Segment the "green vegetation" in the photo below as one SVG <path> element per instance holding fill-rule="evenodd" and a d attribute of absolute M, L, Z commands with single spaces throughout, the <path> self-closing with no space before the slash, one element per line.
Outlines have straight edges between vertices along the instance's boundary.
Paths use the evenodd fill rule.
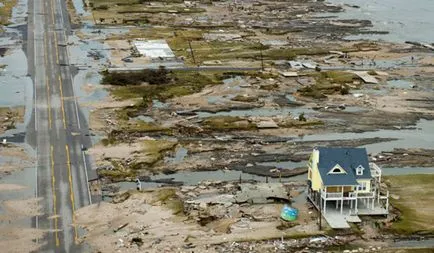
<path fill-rule="evenodd" d="M 245 102 L 256 102 L 258 101 L 258 97 L 248 96 L 238 95 L 236 96 L 231 99 L 232 101 Z"/>
<path fill-rule="evenodd" d="M 434 189 L 433 185 L 434 179 L 434 175 L 427 175 L 417 174 L 415 175 L 408 175 L 390 176 L 386 177 L 386 182 L 389 186 L 390 191 L 392 195 L 390 199 L 392 206 L 399 210 L 400 214 L 398 221 L 394 222 L 390 228 L 391 232 L 403 234 L 410 234 L 419 233 L 434 234 L 434 224 L 430 221 L 434 220 Z M 393 195 L 400 196 L 394 198 Z"/>
<path fill-rule="evenodd" d="M 305 117 L 304 120 L 299 118 L 299 120 L 289 119 L 288 119 L 283 122 L 278 124 L 280 126 L 278 127 L 289 128 L 306 128 L 311 127 L 324 125 L 324 122 L 320 120 L 311 119 L 313 120 L 307 120 Z M 301 113 L 300 117 L 302 115 Z"/>
<path fill-rule="evenodd" d="M 205 129 L 216 131 L 241 130 L 252 130 L 256 129 L 256 124 L 254 124 L 244 119 L 239 117 L 225 116 L 213 116 L 215 117 L 210 117 L 203 120 L 202 125 Z"/>
<path fill-rule="evenodd" d="M 276 78 L 278 75 L 276 73 L 260 71 L 231 71 L 227 72 L 224 72 L 216 76 L 221 80 L 227 79 L 229 78 L 233 78 L 237 76 L 245 76 L 254 77 L 252 78 L 258 77 L 263 79 Z"/>
<path fill-rule="evenodd" d="M 326 98 L 328 94 L 334 94 L 338 93 L 342 95 L 349 94 L 350 90 L 348 84 L 360 79 L 354 74 L 349 72 L 341 71 L 326 71 L 322 72 L 316 72 L 309 74 L 315 78 L 316 82 L 315 84 L 310 86 L 304 87 L 298 90 L 302 95 L 315 98 L 317 99 Z"/>
<path fill-rule="evenodd" d="M 9 23 L 9 18 L 10 18 L 12 13 L 12 9 L 16 4 L 17 0 L 0 0 L 0 6 L 3 6 L 1 7 L 0 8 L 0 26 L 3 25 L 8 25 Z M 2 30 L 1 26 L 0 28 L 0 32 Z"/>
<path fill-rule="evenodd" d="M 123 8 L 117 11 L 117 13 L 121 14 L 142 13 L 149 13 L 153 14 L 158 13 L 178 13 L 182 14 L 197 13 L 206 12 L 206 10 L 202 8 L 185 8 L 176 6 L 162 7 L 149 7 L 145 8 L 141 7 L 141 8 L 134 9 L 129 6 L 126 7 L 128 8 Z"/>
<path fill-rule="evenodd" d="M 325 55 L 329 54 L 329 49 L 321 48 L 287 48 L 283 49 L 271 49 L 263 52 L 264 59 L 279 60 L 291 60 L 295 59 L 298 55 Z"/>
<path fill-rule="evenodd" d="M 130 85 L 112 88 L 112 94 L 119 99 L 125 99 L 143 97 L 143 103 L 137 106 L 142 107 L 147 107 L 152 100 L 157 99 L 164 102 L 166 100 L 175 97 L 183 96 L 199 92 L 207 85 L 213 85 L 222 83 L 217 78 L 213 72 L 202 72 L 172 71 L 167 73 L 166 77 L 157 78 L 168 82 L 152 85 Z M 113 74 L 109 74 L 112 76 L 108 80 L 122 80 L 121 78 L 113 77 Z M 107 81 L 107 77 L 103 78 Z M 145 79 L 137 79 L 139 81 Z"/>
<path fill-rule="evenodd" d="M 129 130 L 135 132 L 164 132 L 169 130 L 169 129 L 157 124 L 153 123 L 146 122 L 141 120 L 137 120 L 136 123 L 128 127 Z"/>
<path fill-rule="evenodd" d="M 112 181 L 114 182 L 123 181 L 128 178 L 132 178 L 136 177 L 136 173 L 133 171 L 123 166 L 121 162 L 116 160 L 111 160 L 111 163 L 113 167 L 113 170 L 98 170 L 98 174 L 100 177 L 104 177 L 108 178 Z"/>
<path fill-rule="evenodd" d="M 183 214 L 184 212 L 184 204 L 176 194 L 176 189 L 174 188 L 161 188 L 156 190 L 155 195 L 154 203 L 157 202 L 161 202 L 162 205 L 172 210 L 173 214 L 177 215 L 179 214 Z"/>
<path fill-rule="evenodd" d="M 139 72 L 111 73 L 107 71 L 103 72 L 103 76 L 102 83 L 107 84 L 123 86 L 130 85 L 139 85 L 143 83 L 156 84 L 166 84 L 170 81 L 168 76 L 169 72 L 164 68 L 162 67 L 157 70 L 145 69 Z"/>
<path fill-rule="evenodd" d="M 99 170 L 98 173 L 99 176 L 109 178 L 111 181 L 116 182 L 123 181 L 127 178 L 132 178 L 136 177 L 136 173 L 135 175 L 134 171 L 128 171 L 110 170 Z"/>
<path fill-rule="evenodd" d="M 153 165 L 154 164 L 163 158 L 163 152 L 174 149 L 177 144 L 177 142 L 170 141 L 164 140 L 146 140 L 144 141 L 143 142 L 143 156 L 140 160 L 140 163 L 149 165 Z"/>
<path fill-rule="evenodd" d="M 315 76 L 315 77 L 317 81 L 318 82 L 322 84 L 331 84 L 329 83 L 344 84 L 351 83 L 356 80 L 360 79 L 354 74 L 350 72 L 340 71 L 324 71 L 318 73 L 320 74 Z"/>

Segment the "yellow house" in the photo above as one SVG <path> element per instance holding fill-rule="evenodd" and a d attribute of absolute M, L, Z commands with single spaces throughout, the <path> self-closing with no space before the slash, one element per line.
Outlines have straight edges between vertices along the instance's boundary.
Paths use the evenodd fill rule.
<path fill-rule="evenodd" d="M 345 201 L 349 207 L 350 213 L 358 213 L 359 200 L 363 202 L 363 205 L 374 208 L 374 202 L 379 197 L 379 184 L 381 180 L 381 169 L 373 163 L 369 163 L 367 153 L 365 148 L 339 148 L 319 147 L 314 149 L 308 162 L 308 197 L 317 208 L 322 209 L 325 214 L 327 211 L 327 202 L 334 202 L 337 210 L 339 206 L 342 215 Z"/>

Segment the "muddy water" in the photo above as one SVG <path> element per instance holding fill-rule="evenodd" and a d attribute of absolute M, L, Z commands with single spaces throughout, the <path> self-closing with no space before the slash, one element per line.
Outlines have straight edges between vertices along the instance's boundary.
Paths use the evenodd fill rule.
<path fill-rule="evenodd" d="M 84 5 L 84 0 L 73 0 L 72 2 L 75 10 L 78 15 L 88 15 L 89 13 L 85 10 Z"/>
<path fill-rule="evenodd" d="M 371 20 L 373 24 L 372 30 L 381 31 L 388 31 L 390 34 L 378 35 L 380 34 L 370 35 L 366 34 L 358 36 L 350 36 L 349 39 L 380 39 L 395 42 L 416 41 L 430 43 L 434 43 L 434 34 L 433 30 L 434 24 L 434 20 L 431 15 L 434 9 L 434 1 L 430 0 L 407 1 L 405 0 L 367 0 L 363 1 L 355 0 L 327 0 L 334 4 L 341 4 L 356 5 L 361 8 L 345 7 L 345 12 L 338 14 L 339 18 L 344 19 L 364 19 Z"/>
<path fill-rule="evenodd" d="M 335 133 L 316 135 L 310 135 L 302 137 L 298 140 L 303 141 L 328 140 L 342 140 L 364 138 L 372 138 L 376 137 L 387 138 L 399 138 L 395 141 L 387 142 L 366 145 L 364 146 L 369 153 L 378 153 L 382 151 L 390 151 L 394 148 L 423 148 L 430 149 L 434 148 L 434 121 L 421 120 L 416 124 L 415 129 L 395 130 L 382 130 L 370 132 L 358 133 Z"/>

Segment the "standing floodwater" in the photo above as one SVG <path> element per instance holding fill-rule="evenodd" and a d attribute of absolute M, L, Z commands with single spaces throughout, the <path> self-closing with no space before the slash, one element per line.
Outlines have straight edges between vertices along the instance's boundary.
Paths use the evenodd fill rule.
<path fill-rule="evenodd" d="M 328 0 L 334 4 L 339 4 L 353 6 L 353 7 L 345 7 L 345 12 L 339 13 L 339 18 L 346 19 L 364 19 L 371 20 L 373 24 L 373 30 L 380 31 L 386 31 L 390 34 L 374 34 L 370 35 L 366 34 L 354 36 L 350 36 L 349 39 L 379 39 L 396 42 L 415 41 L 430 43 L 434 42 L 434 19 L 432 15 L 434 8 L 434 1 L 430 0 L 407 1 L 403 0 L 368 0 L 364 1 L 352 0 Z M 354 7 L 358 6 L 359 8 Z"/>

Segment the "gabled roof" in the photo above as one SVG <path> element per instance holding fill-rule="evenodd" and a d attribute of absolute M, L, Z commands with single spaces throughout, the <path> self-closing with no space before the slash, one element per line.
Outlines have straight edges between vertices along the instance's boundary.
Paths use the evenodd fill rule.
<path fill-rule="evenodd" d="M 318 169 L 322 179 L 324 185 L 334 186 L 335 185 L 358 185 L 356 179 L 369 179 L 372 177 L 370 171 L 368 156 L 365 148 L 338 148 L 318 147 L 319 154 Z M 337 164 L 343 168 L 347 173 L 345 174 L 334 174 L 328 173 L 331 169 L 335 167 Z M 356 175 L 356 168 L 360 166 L 364 168 L 362 175 Z"/>

